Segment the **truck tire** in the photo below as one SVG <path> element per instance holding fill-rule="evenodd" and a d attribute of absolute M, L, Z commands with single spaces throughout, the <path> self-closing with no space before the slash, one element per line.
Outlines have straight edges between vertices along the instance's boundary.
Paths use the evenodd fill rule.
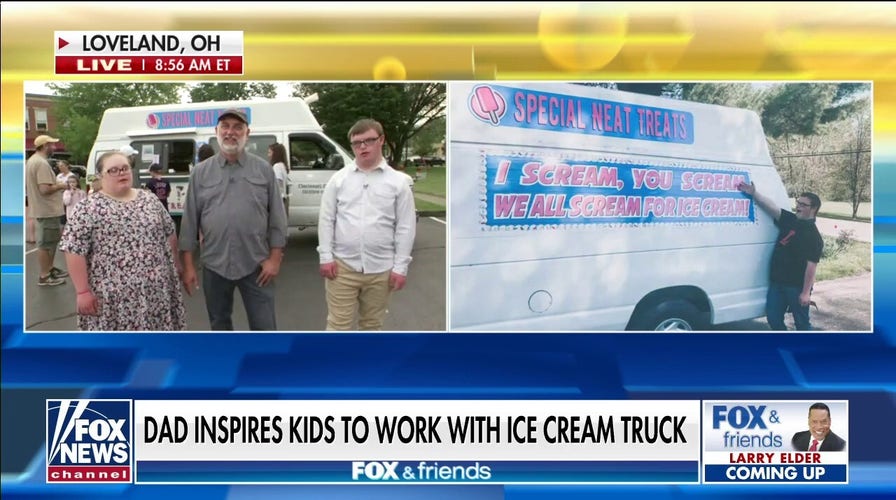
<path fill-rule="evenodd" d="M 636 311 L 629 325 L 629 330 L 660 331 L 691 331 L 705 329 L 706 323 L 705 313 L 701 311 L 689 301 L 678 299 L 674 299 L 661 302 L 641 312 Z"/>

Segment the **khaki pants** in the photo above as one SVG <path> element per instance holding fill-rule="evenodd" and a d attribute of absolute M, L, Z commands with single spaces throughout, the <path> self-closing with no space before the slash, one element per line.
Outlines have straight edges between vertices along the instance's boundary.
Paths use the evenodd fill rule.
<path fill-rule="evenodd" d="M 391 293 L 389 282 L 391 270 L 374 274 L 366 274 L 355 272 L 337 259 L 337 277 L 333 279 L 325 279 L 326 296 L 328 308 L 327 323 L 326 330 L 351 330 L 354 323 L 356 312 L 360 310 L 360 317 L 358 321 L 359 330 L 382 330 L 385 315 Z"/>

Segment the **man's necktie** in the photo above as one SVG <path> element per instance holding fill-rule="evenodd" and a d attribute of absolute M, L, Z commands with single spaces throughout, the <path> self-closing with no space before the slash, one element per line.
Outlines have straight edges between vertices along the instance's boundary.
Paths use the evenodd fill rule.
<path fill-rule="evenodd" d="M 813 439 L 810 447 L 808 451 L 812 452 L 817 451 L 818 443 L 819 442 L 815 439 Z"/>

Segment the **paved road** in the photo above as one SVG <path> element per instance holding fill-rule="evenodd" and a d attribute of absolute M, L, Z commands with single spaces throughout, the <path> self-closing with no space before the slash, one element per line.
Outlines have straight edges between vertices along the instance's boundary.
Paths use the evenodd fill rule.
<path fill-rule="evenodd" d="M 393 296 L 384 328 L 389 331 L 444 331 L 446 327 L 446 229 L 444 218 L 421 217 L 418 222 L 412 262 L 406 288 Z M 300 232 L 292 228 L 281 272 L 277 279 L 276 306 L 279 331 L 320 331 L 326 326 L 326 307 L 323 282 L 318 273 L 317 241 L 316 232 L 312 228 Z M 70 280 L 58 287 L 40 287 L 36 286 L 37 260 L 32 244 L 27 244 L 25 266 L 26 284 L 26 329 L 37 331 L 75 331 L 77 327 L 73 287 Z M 208 331 L 208 321 L 201 289 L 191 297 L 185 297 L 187 316 L 187 329 L 193 331 Z M 238 292 L 235 301 L 234 323 L 237 329 L 249 328 Z M 64 267 L 64 258 L 61 253 L 57 255 L 57 267 Z"/>
<path fill-rule="evenodd" d="M 810 319 L 814 329 L 825 331 L 858 331 L 867 332 L 871 330 L 872 320 L 871 300 L 872 292 L 872 276 L 870 272 L 857 276 L 824 281 L 816 283 L 812 297 L 818 306 L 817 310 L 813 307 L 810 312 Z M 715 326 L 714 329 L 722 331 L 770 331 L 764 317 L 756 319 L 734 322 Z M 792 317 L 788 314 L 785 319 L 788 327 L 793 330 Z"/>

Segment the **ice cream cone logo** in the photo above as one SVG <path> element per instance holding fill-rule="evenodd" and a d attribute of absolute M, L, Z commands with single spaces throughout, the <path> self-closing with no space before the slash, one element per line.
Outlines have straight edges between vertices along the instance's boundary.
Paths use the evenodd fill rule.
<path fill-rule="evenodd" d="M 506 111 L 506 103 L 502 95 L 487 85 L 476 86 L 473 91 L 470 97 L 470 109 L 476 117 L 493 125 L 497 126 Z"/>

